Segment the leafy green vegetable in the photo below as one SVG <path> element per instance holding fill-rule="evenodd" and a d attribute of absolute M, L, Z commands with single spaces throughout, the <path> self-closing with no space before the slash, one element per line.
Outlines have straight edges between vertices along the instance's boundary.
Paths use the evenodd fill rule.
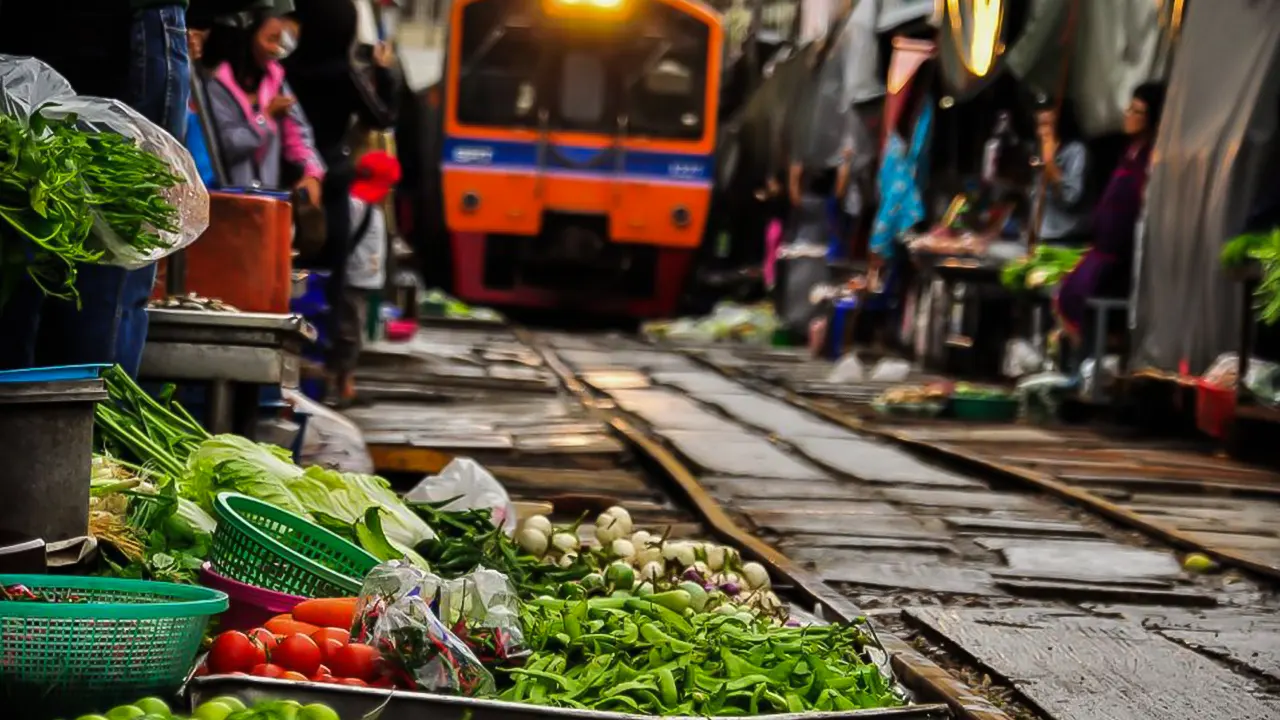
<path fill-rule="evenodd" d="M 1235 238 L 1224 246 L 1221 252 L 1221 260 L 1224 266 L 1230 268 L 1244 266 L 1255 261 L 1261 269 L 1261 278 L 1255 293 L 1259 318 L 1264 324 L 1273 325 L 1280 321 L 1280 227 L 1268 232 L 1244 234 Z"/>
<path fill-rule="evenodd" d="M 24 271 L 46 294 L 69 299 L 76 298 L 75 283 L 77 264 L 99 262 L 104 255 L 102 242 L 94 242 L 95 212 L 122 241 L 144 253 L 164 245 L 156 230 L 177 230 L 177 209 L 163 197 L 162 192 L 182 182 L 163 161 L 138 147 L 134 141 L 113 133 L 100 133 L 79 128 L 74 115 L 58 120 L 46 119 L 37 111 L 26 124 L 8 115 L 0 115 L 0 284 L 0 303 L 7 299 L 18 276 Z"/>
<path fill-rule="evenodd" d="M 1030 257 L 1008 262 L 1001 270 L 1001 284 L 1010 289 L 1016 291 L 1056 287 L 1073 270 L 1083 256 L 1085 250 L 1048 245 L 1039 245 Z"/>
<path fill-rule="evenodd" d="M 218 435 L 202 443 L 190 457 L 190 472 L 182 479 L 180 489 L 182 495 L 194 501 L 207 510 L 212 510 L 214 499 L 219 492 L 231 491 L 250 496 L 302 517 L 310 517 L 308 510 L 290 491 L 289 484 L 303 477 L 303 470 L 292 463 L 289 452 L 281 448 L 258 443 L 238 435 Z"/>

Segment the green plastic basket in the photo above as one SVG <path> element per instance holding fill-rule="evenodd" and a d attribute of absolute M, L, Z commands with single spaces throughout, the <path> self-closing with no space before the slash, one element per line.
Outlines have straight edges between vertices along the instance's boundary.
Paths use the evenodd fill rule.
<path fill-rule="evenodd" d="M 192 666 L 210 618 L 228 608 L 227 594 L 198 586 L 96 577 L 29 575 L 0 575 L 0 586 L 23 585 L 40 594 L 63 601 L 75 598 L 77 602 L 26 602 L 0 601 L 0 702 L 5 703 L 4 717 L 16 707 L 28 712 L 71 715 L 135 700 L 141 697 L 174 693 L 182 686 Z M 20 713 L 15 717 L 37 717 Z"/>
<path fill-rule="evenodd" d="M 363 579 L 379 562 L 376 558 L 343 538 L 305 519 L 269 504 L 244 495 L 220 493 L 215 500 L 214 508 L 218 525 L 213 536 L 211 561 L 215 572 L 243 583 L 275 591 L 308 598 L 353 596 L 359 592 Z"/>
<path fill-rule="evenodd" d="M 975 421 L 996 422 L 1011 422 L 1017 418 L 1019 410 L 1019 403 L 1016 398 L 965 397 L 960 396 L 951 398 L 951 414 L 958 419 Z"/>

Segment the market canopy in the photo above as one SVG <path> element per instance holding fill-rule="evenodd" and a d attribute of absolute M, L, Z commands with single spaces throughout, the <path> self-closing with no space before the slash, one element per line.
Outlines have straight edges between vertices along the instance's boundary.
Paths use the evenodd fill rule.
<path fill-rule="evenodd" d="M 1219 258 L 1221 248 L 1242 226 L 1264 170 L 1265 146 L 1277 136 L 1277 99 L 1280 94 L 1280 2 L 1198 3 L 1190 5 L 1171 76 L 1163 120 L 1155 148 L 1147 198 L 1147 220 L 1135 264 L 1139 271 L 1135 291 L 1134 366 L 1174 371 L 1185 359 L 1194 373 L 1205 369 L 1218 354 L 1237 349 L 1241 291 L 1225 276 Z"/>

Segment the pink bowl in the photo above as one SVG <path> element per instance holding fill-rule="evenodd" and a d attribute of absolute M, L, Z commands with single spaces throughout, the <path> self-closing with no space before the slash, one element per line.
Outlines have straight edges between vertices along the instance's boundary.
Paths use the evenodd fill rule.
<path fill-rule="evenodd" d="M 201 583 L 207 587 L 225 592 L 229 599 L 229 607 L 220 617 L 220 628 L 224 630 L 248 630 L 260 627 L 274 616 L 292 611 L 304 598 L 246 584 L 221 575 L 214 571 L 210 563 L 206 561 L 201 570 Z"/>
<path fill-rule="evenodd" d="M 412 320 L 393 320 L 386 323 L 386 334 L 388 339 L 394 341 L 407 341 L 413 337 L 417 328 L 417 323 Z"/>

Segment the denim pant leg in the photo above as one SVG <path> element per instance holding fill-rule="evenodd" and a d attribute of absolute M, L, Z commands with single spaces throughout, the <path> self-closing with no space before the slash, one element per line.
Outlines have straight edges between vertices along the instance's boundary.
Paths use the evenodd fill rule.
<path fill-rule="evenodd" d="M 121 295 L 127 270 L 114 266 L 85 264 L 77 268 L 76 288 L 79 294 L 79 308 L 75 302 L 50 298 L 44 300 L 40 320 L 38 348 L 35 359 L 38 366 L 50 366 L 84 364 L 110 364 L 120 362 L 117 351 L 121 323 Z"/>
<path fill-rule="evenodd" d="M 131 105 L 146 117 L 162 127 L 177 139 L 182 140 L 185 134 L 190 87 L 190 72 L 184 8 L 177 5 L 143 9 L 135 15 L 131 33 L 131 54 L 130 75 Z M 136 375 L 147 336 L 148 322 L 146 307 L 156 281 L 157 267 L 153 265 L 127 273 L 121 295 L 122 308 L 117 348 L 117 362 L 131 375 Z"/>

